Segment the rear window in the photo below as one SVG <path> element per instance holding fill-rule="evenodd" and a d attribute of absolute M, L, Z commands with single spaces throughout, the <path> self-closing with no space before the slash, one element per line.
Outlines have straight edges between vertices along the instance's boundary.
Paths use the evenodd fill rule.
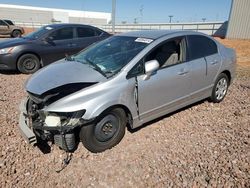
<path fill-rule="evenodd" d="M 79 27 L 77 29 L 78 37 L 81 38 L 88 37 L 92 37 L 96 35 L 95 30 L 91 28 Z"/>
<path fill-rule="evenodd" d="M 189 58 L 190 60 L 195 59 L 201 58 L 207 56 L 215 54 L 218 52 L 216 43 L 214 41 L 207 37 L 198 35 L 189 35 L 187 36 L 188 42 L 188 46 Z"/>

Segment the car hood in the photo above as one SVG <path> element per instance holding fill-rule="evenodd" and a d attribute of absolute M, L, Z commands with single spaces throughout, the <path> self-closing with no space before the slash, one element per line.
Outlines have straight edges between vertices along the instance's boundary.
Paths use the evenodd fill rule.
<path fill-rule="evenodd" d="M 40 70 L 31 76 L 27 82 L 25 87 L 28 92 L 38 95 L 41 95 L 57 88 L 61 88 L 63 90 L 71 89 L 77 84 L 82 85 L 81 89 L 99 82 L 102 82 L 108 79 L 88 65 L 73 61 L 60 60 L 56 63 L 54 63 Z M 67 86 L 65 87 L 62 86 Z"/>
<path fill-rule="evenodd" d="M 27 38 L 15 38 L 13 39 L 8 39 L 0 42 L 0 49 L 11 47 L 21 45 L 32 42 L 32 40 Z"/>

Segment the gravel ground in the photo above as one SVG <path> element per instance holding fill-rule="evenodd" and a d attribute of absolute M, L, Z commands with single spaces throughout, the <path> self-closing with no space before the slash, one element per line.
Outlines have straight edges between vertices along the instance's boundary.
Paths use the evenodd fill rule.
<path fill-rule="evenodd" d="M 66 156 L 64 152 L 53 145 L 49 154 L 43 154 L 38 148 L 26 145 L 17 128 L 18 120 L 18 107 L 21 98 L 25 96 L 23 87 L 25 80 L 30 76 L 19 74 L 7 73 L 0 73 L 0 142 L 0 187 L 108 187 L 226 187 L 250 187 L 250 67 L 239 67 L 237 77 L 231 86 L 225 100 L 219 104 L 215 104 L 204 101 L 154 121 L 134 132 L 127 131 L 121 143 L 111 149 L 99 154 L 90 153 L 80 144 L 78 148 L 73 154 L 73 158 L 67 167 L 59 173 L 55 171 L 60 168 L 62 159 Z"/>

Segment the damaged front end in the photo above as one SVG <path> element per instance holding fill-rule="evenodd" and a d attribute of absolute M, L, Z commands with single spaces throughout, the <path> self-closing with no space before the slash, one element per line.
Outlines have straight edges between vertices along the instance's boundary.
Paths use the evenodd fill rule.
<path fill-rule="evenodd" d="M 48 66 L 35 73 L 27 82 L 25 86 L 28 96 L 21 104 L 20 111 L 21 109 L 19 127 L 22 134 L 28 143 L 33 144 L 39 144 L 40 141 L 51 141 L 66 151 L 74 150 L 79 139 L 78 138 L 79 128 L 89 122 L 91 120 L 83 120 L 82 118 L 86 111 L 83 107 L 76 109 L 73 108 L 65 112 L 60 110 L 60 105 L 62 109 L 68 101 L 63 99 L 71 95 L 85 89 L 107 79 L 102 75 L 88 66 L 77 62 L 68 62 L 62 60 Z M 46 110 L 60 100 L 59 110 Z"/>
<path fill-rule="evenodd" d="M 29 93 L 29 97 L 23 100 L 20 107 L 21 112 L 20 117 L 19 127 L 22 134 L 28 143 L 35 145 L 40 141 L 51 141 L 62 149 L 67 151 L 71 151 L 75 149 L 78 137 L 75 133 L 75 129 L 86 123 L 83 119 L 81 119 L 85 112 L 85 110 L 74 112 L 66 113 L 58 112 L 47 112 L 43 110 L 44 103 L 37 103 L 31 99 L 35 96 L 30 95 Z"/>

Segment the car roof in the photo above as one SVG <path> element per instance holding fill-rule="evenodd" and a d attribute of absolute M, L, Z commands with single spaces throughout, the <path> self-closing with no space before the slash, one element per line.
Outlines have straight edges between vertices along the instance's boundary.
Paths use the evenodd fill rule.
<path fill-rule="evenodd" d="M 174 34 L 183 34 L 181 35 L 190 34 L 196 34 L 201 35 L 201 33 L 193 31 L 177 30 L 144 30 L 140 31 L 134 31 L 125 33 L 117 34 L 120 36 L 124 36 L 145 38 L 154 39 L 154 40 L 162 37 L 167 35 Z"/>
<path fill-rule="evenodd" d="M 87 26 L 94 27 L 94 26 L 82 24 L 78 24 L 64 23 L 57 23 L 59 24 L 55 24 L 45 25 L 48 27 L 58 28 L 61 27 L 70 26 L 74 27 L 75 26 Z"/>

